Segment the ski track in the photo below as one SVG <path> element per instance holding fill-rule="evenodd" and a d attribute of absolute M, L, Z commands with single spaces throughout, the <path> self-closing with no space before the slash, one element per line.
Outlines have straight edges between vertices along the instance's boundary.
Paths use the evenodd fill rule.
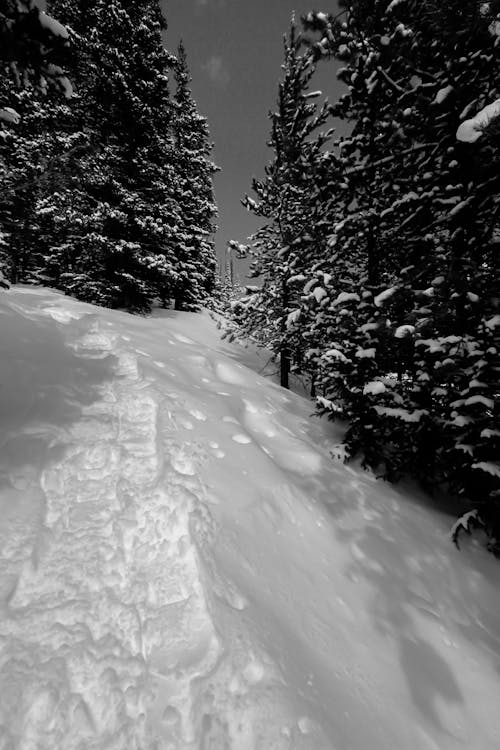
<path fill-rule="evenodd" d="M 123 348 L 123 338 L 93 323 L 91 329 L 72 344 L 78 356 L 100 358 L 113 354 L 117 359 L 114 381 L 101 389 L 101 399 L 85 409 L 81 418 L 64 437 L 67 447 L 61 459 L 42 472 L 41 485 L 46 499 L 43 533 L 32 556 L 20 569 L 14 538 L 11 553 L 4 548 L 1 561 L 14 583 L 8 601 L 7 616 L 0 624 L 0 744 L 1 750 L 36 750 L 40 748 L 158 750 L 229 747 L 230 729 L 212 718 L 209 710 L 200 713 L 200 680 L 210 675 L 223 656 L 204 591 L 197 548 L 209 545 L 213 523 L 197 469 L 209 457 L 223 458 L 217 444 L 206 450 L 182 440 L 171 414 L 177 394 L 161 395 L 142 373 L 137 354 Z M 259 683 L 264 675 L 260 662 L 250 662 L 242 682 Z M 252 747 L 251 729 L 239 720 L 239 748 Z M 227 589 L 226 598 L 236 611 L 245 607 L 243 598 Z M 203 422 L 205 413 L 191 409 L 189 416 Z M 55 311 L 50 313 L 63 324 L 71 321 Z M 232 684 L 232 694 L 241 697 L 245 691 Z M 202 715 L 201 727 L 195 718 Z"/>

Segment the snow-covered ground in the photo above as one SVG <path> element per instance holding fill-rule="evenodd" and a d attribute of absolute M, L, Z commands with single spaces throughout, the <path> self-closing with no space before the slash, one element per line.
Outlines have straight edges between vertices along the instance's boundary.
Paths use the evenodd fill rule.
<path fill-rule="evenodd" d="M 328 456 L 336 439 L 333 426 L 309 418 L 311 405 L 246 368 L 256 359 L 242 347 L 221 342 L 209 316 L 166 312 L 147 319 L 85 305 L 43 289 L 16 288 L 0 295 L 0 744 L 1 750 L 194 750 L 497 750 L 500 746 L 500 564 L 469 540 L 459 553 L 448 540 L 451 519 L 428 507 L 422 498 L 398 491 Z"/>

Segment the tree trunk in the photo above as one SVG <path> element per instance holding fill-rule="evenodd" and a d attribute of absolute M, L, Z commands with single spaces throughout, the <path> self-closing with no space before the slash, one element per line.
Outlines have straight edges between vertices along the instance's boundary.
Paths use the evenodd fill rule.
<path fill-rule="evenodd" d="M 367 245 L 367 259 L 368 281 L 370 285 L 374 286 L 379 283 L 379 269 L 378 246 L 378 221 L 373 215 L 370 221 L 370 226 L 368 230 Z"/>
<path fill-rule="evenodd" d="M 280 385 L 284 388 L 289 389 L 289 377 L 291 366 L 291 355 L 290 348 L 284 344 L 287 335 L 286 320 L 286 314 L 288 313 L 289 303 L 289 297 L 287 283 L 287 279 L 286 275 L 282 282 L 281 292 L 282 300 L 281 340 L 280 357 Z"/>
<path fill-rule="evenodd" d="M 311 398 L 316 398 L 317 393 L 316 390 L 316 385 L 314 376 L 313 375 L 311 379 L 310 394 Z"/>
<path fill-rule="evenodd" d="M 290 360 L 290 353 L 288 348 L 283 348 L 280 355 L 280 385 L 284 388 L 289 389 Z"/>

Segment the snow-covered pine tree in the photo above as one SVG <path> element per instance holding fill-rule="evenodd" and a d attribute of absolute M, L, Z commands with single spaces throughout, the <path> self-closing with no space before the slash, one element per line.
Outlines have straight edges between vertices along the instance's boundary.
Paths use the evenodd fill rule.
<path fill-rule="evenodd" d="M 68 31 L 60 22 L 40 9 L 33 0 L 3 0 L 0 11 L 0 67 L 2 71 L 2 79 L 9 82 L 8 86 L 2 85 L 0 93 L 0 123 L 16 123 L 19 114 L 10 106 L 9 95 L 13 89 L 19 89 L 29 82 L 43 89 L 51 83 L 66 92 L 70 88 L 70 84 L 61 66 L 68 43 Z"/>
<path fill-rule="evenodd" d="M 231 314 L 231 309 L 243 295 L 245 291 L 241 284 L 241 280 L 235 268 L 235 260 L 247 257 L 247 246 L 234 240 L 228 240 L 224 262 L 220 261 L 216 281 L 214 294 L 210 306 L 213 311 L 223 314 L 223 319 L 218 320 L 219 328 L 224 329 L 224 337 L 231 337 L 231 327 L 229 321 Z"/>
<path fill-rule="evenodd" d="M 298 325 L 300 297 L 305 271 L 324 250 L 326 222 L 319 197 L 320 174 L 331 169 L 331 158 L 322 152 L 332 133 L 320 131 L 328 117 L 328 104 L 318 107 L 319 92 L 310 91 L 310 85 L 315 69 L 312 58 L 293 20 L 284 45 L 283 77 L 279 87 L 277 111 L 270 115 L 272 124 L 269 145 L 273 150 L 273 159 L 266 169 L 266 177 L 262 180 L 254 179 L 252 186 L 258 200 L 247 197 L 244 203 L 249 210 L 267 222 L 253 237 L 251 275 L 261 279 L 261 286 L 254 288 L 233 307 L 233 318 L 237 335 L 250 337 L 271 351 L 280 363 L 281 385 L 288 388 L 290 369 L 303 367 L 304 346 Z"/>
<path fill-rule="evenodd" d="M 181 222 L 176 229 L 176 249 L 177 279 L 173 294 L 176 309 L 195 310 L 208 301 L 214 290 L 217 265 L 214 243 L 216 210 L 213 186 L 213 178 L 218 169 L 211 160 L 212 147 L 206 118 L 199 113 L 190 88 L 191 78 L 188 67 L 185 49 L 182 42 L 179 47 L 174 72 L 176 87 L 174 98 L 174 114 L 172 122 L 173 142 L 173 160 L 176 171 L 174 194 L 178 205 Z"/>
<path fill-rule="evenodd" d="M 45 253 L 39 272 L 46 281 L 80 297 L 103 304 L 139 309 L 146 309 L 155 295 L 165 299 L 172 297 L 176 271 L 175 231 L 179 223 L 179 210 L 171 189 L 175 172 L 170 127 L 174 109 L 168 92 L 168 73 L 176 60 L 163 49 L 161 33 L 165 25 L 158 3 L 147 3 L 142 10 L 135 5 L 127 11 L 122 4 L 89 4 L 80 0 L 61 4 L 54 0 L 52 7 L 63 16 L 71 32 L 74 51 L 72 69 L 78 92 L 69 110 L 61 111 L 44 134 L 44 163 L 34 212 L 38 213 L 41 229 L 38 245 Z M 24 247 L 24 256 L 30 256 L 29 248 Z"/>
<path fill-rule="evenodd" d="M 309 329 L 314 332 L 315 345 L 310 354 L 317 369 L 318 402 L 321 413 L 350 418 L 352 425 L 347 439 L 353 453 L 361 447 L 355 436 L 355 423 L 368 433 L 362 447 L 371 463 L 380 463 L 377 442 L 369 439 L 374 422 L 366 404 L 373 388 L 380 394 L 383 385 L 371 385 L 375 377 L 394 371 L 396 357 L 386 320 L 375 303 L 379 289 L 396 281 L 401 267 L 402 251 L 396 242 L 388 243 L 381 226 L 386 201 L 392 202 L 398 167 L 394 155 L 401 147 L 401 134 L 394 122 L 393 103 L 401 66 L 407 52 L 408 32 L 403 26 L 395 36 L 396 52 L 389 54 L 383 3 L 360 3 L 349 5 L 344 17 L 328 20 L 324 14 L 309 14 L 305 19 L 305 25 L 323 33 L 321 40 L 313 45 L 312 52 L 317 56 L 336 55 L 344 64 L 337 74 L 348 86 L 347 92 L 331 109 L 332 115 L 349 123 L 351 132 L 335 142 L 343 179 L 335 198 L 337 206 L 330 211 L 332 222 L 328 244 L 329 249 L 321 265 L 323 281 L 312 268 L 304 292 L 313 296 L 318 287 L 323 290 L 319 304 L 311 305 Z M 396 369 L 404 369 L 401 362 Z"/>
<path fill-rule="evenodd" d="M 33 220 L 33 206 L 37 173 L 44 168 L 43 131 L 36 102 L 50 88 L 64 91 L 67 97 L 71 97 L 72 87 L 61 65 L 65 62 L 68 43 L 68 31 L 61 23 L 42 11 L 30 0 L 4 0 L 0 15 L 0 169 L 0 264 L 9 277 L 16 281 L 29 258 L 25 243 L 20 241 L 21 236 L 28 238 L 36 226 Z M 37 128 L 30 127 L 29 116 L 33 122 L 37 121 Z"/>
<path fill-rule="evenodd" d="M 338 258 L 350 258 L 359 265 L 357 253 L 367 232 L 359 224 L 366 189 L 355 181 L 362 178 L 376 195 L 372 217 L 376 227 L 378 272 L 370 278 L 370 262 L 364 251 L 358 298 L 338 298 L 333 308 L 343 307 L 340 315 L 326 314 L 326 326 L 337 345 L 323 356 L 326 405 L 339 401 L 352 422 L 346 439 L 351 452 L 361 451 L 369 465 L 381 467 L 385 476 L 414 475 L 431 486 L 442 485 L 473 502 L 491 533 L 499 537 L 498 491 L 499 487 L 498 442 L 498 341 L 494 341 L 498 309 L 498 243 L 499 219 L 498 144 L 494 137 L 495 126 L 474 149 L 454 138 L 459 124 L 499 96 L 499 4 L 434 0 L 389 2 L 382 0 L 375 3 L 349 2 L 344 19 L 328 19 L 322 14 L 308 16 L 307 23 L 322 32 L 322 41 L 314 47 L 315 54 L 334 54 L 348 63 L 340 73 L 350 89 L 336 108 L 336 114 L 354 121 L 353 136 L 340 142 L 341 154 L 354 154 L 354 160 L 345 164 L 346 181 L 352 189 L 353 203 L 343 222 L 335 227 L 333 242 L 339 251 Z M 370 116 L 370 98 L 376 95 L 378 110 L 373 120 Z"/>
<path fill-rule="evenodd" d="M 170 189 L 174 171 L 170 151 L 169 129 L 173 115 L 168 85 L 168 75 L 175 61 L 164 48 L 161 35 L 165 25 L 158 2 L 129 3 L 124 1 L 89 4 L 80 0 L 64 3 L 54 0 L 51 5 L 68 24 L 81 54 L 76 61 L 79 107 L 75 107 L 75 131 L 83 126 L 91 146 L 74 171 L 71 186 L 46 197 L 39 207 L 45 218 L 52 215 L 54 238 L 46 263 L 56 285 L 81 298 L 107 305 L 139 310 L 147 309 L 155 297 L 169 298 L 175 282 L 175 259 L 173 232 L 178 220 L 178 209 Z"/>

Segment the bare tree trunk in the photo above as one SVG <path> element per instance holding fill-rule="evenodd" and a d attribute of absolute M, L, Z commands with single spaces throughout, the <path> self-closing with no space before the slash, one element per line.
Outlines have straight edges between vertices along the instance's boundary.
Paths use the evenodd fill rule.
<path fill-rule="evenodd" d="M 311 398 L 315 398 L 317 394 L 316 389 L 315 377 L 313 376 L 312 375 L 311 381 L 310 394 Z"/>
<path fill-rule="evenodd" d="M 291 355 L 289 347 L 283 344 L 280 353 L 280 385 L 284 388 L 289 389 L 289 377 L 291 366 Z M 281 325 L 282 343 L 286 334 L 286 321 L 285 314 L 288 310 L 289 298 L 287 283 L 287 277 L 282 282 L 282 320 Z"/>
<path fill-rule="evenodd" d="M 283 348 L 280 354 L 280 385 L 284 388 L 289 389 L 290 360 L 290 354 L 288 348 Z"/>

